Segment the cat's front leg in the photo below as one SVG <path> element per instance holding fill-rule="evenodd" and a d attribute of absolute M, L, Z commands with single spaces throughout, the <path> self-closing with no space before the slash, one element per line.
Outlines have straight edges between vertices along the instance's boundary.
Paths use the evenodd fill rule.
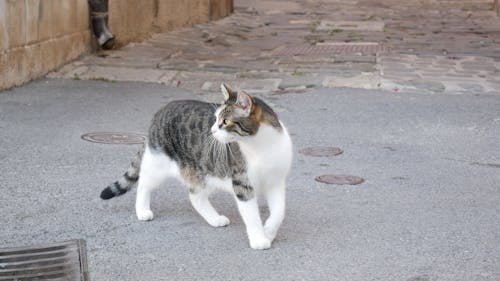
<path fill-rule="evenodd" d="M 256 197 L 249 200 L 245 201 L 237 199 L 238 208 L 242 218 L 246 226 L 247 233 L 249 241 L 251 248 L 256 249 L 266 249 L 270 248 L 271 244 L 271 240 L 268 239 L 264 233 L 264 231 L 261 220 Z"/>
<path fill-rule="evenodd" d="M 256 197 L 252 187 L 248 186 L 249 185 L 235 184 L 234 188 L 238 209 L 243 220 L 245 224 L 249 241 L 251 248 L 256 249 L 266 249 L 270 248 L 271 244 L 271 240 L 264 234 L 264 230 L 261 219 L 257 201 L 257 197 Z"/>
<path fill-rule="evenodd" d="M 264 231 L 267 237 L 272 241 L 273 241 L 277 234 L 279 228 L 284 218 L 285 214 L 285 183 L 284 182 L 271 186 L 266 189 L 265 196 L 269 207 L 270 215 L 266 221 L 264 227 Z"/>

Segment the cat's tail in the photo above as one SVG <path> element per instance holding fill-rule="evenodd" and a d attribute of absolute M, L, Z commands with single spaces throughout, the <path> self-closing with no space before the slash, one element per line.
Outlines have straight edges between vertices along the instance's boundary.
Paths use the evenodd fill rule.
<path fill-rule="evenodd" d="M 140 166 L 145 147 L 144 144 L 137 153 L 130 165 L 128 169 L 120 179 L 109 185 L 104 189 L 102 191 L 100 197 L 105 200 L 113 198 L 113 197 L 121 195 L 125 193 L 135 186 L 139 178 Z"/>

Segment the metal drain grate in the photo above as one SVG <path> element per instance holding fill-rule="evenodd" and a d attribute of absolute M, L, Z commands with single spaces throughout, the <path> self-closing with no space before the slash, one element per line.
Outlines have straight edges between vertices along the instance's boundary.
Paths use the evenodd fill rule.
<path fill-rule="evenodd" d="M 354 54 L 358 53 L 367 54 L 374 54 L 387 51 L 387 49 L 385 46 L 375 43 L 369 43 L 322 43 L 313 46 L 309 45 L 286 47 L 277 49 L 272 53 L 276 56 L 283 56 L 306 55 L 313 55 L 336 54 Z"/>
<path fill-rule="evenodd" d="M 33 247 L 26 247 L 8 248 L 0 249 L 0 280 L 72 280 L 89 281 L 86 251 L 86 245 L 84 240 L 72 240 L 69 241 Z"/>
<path fill-rule="evenodd" d="M 113 144 L 143 144 L 146 139 L 145 135 L 132 133 L 116 132 L 92 132 L 90 133 L 82 134 L 81 138 L 88 141 L 96 143 Z"/>

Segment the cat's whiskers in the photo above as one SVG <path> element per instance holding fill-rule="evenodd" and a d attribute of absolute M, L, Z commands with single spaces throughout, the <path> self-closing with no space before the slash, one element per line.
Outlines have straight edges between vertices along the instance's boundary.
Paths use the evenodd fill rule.
<path fill-rule="evenodd" d="M 214 136 L 210 133 L 206 133 L 204 140 L 205 147 L 207 148 L 207 152 L 211 154 L 211 159 L 215 159 L 214 155 L 215 149 L 215 142 L 217 142 L 217 141 Z"/>
<path fill-rule="evenodd" d="M 212 158 L 215 159 L 219 159 L 218 155 L 220 155 L 220 143 L 214 136 L 209 133 L 208 142 L 209 140 L 209 148 L 212 154 Z"/>
<path fill-rule="evenodd" d="M 217 141 L 218 150 L 219 152 L 219 156 L 220 154 L 224 163 L 227 163 L 227 156 L 224 150 L 225 150 L 223 145 L 222 143 Z"/>

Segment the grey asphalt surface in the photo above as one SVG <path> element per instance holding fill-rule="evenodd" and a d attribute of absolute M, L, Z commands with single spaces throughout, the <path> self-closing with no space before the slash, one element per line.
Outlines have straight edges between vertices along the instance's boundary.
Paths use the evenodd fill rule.
<path fill-rule="evenodd" d="M 113 145 L 90 143 L 79 138 L 83 133 L 101 131 L 145 133 L 153 113 L 170 100 L 188 98 L 215 101 L 221 100 L 219 93 L 195 95 L 183 90 L 156 84 L 44 79 L 0 93 L 0 247 L 33 245 L 79 238 L 87 240 L 91 280 L 397 280 L 416 281 L 447 280 L 500 281 L 500 96 L 467 94 L 461 95 L 428 95 L 348 89 L 311 89 L 301 94 L 261 94 L 274 107 L 292 135 L 295 152 L 293 170 L 288 180 L 287 215 L 271 250 L 257 251 L 249 248 L 243 225 L 233 201 L 228 194 L 220 194 L 212 200 L 218 210 L 231 219 L 232 224 L 226 228 L 214 229 L 204 222 L 191 207 L 186 190 L 174 180 L 155 192 L 152 204 L 156 219 L 150 222 L 138 222 L 134 212 L 135 191 L 109 201 L 99 199 L 100 191 L 124 172 L 139 145 Z M 315 176 L 334 173 L 364 177 L 365 182 L 357 186 L 327 185 L 313 181 Z M 335 146 L 344 149 L 344 154 L 331 158 L 317 158 L 299 154 L 298 150 L 310 146 Z"/>

